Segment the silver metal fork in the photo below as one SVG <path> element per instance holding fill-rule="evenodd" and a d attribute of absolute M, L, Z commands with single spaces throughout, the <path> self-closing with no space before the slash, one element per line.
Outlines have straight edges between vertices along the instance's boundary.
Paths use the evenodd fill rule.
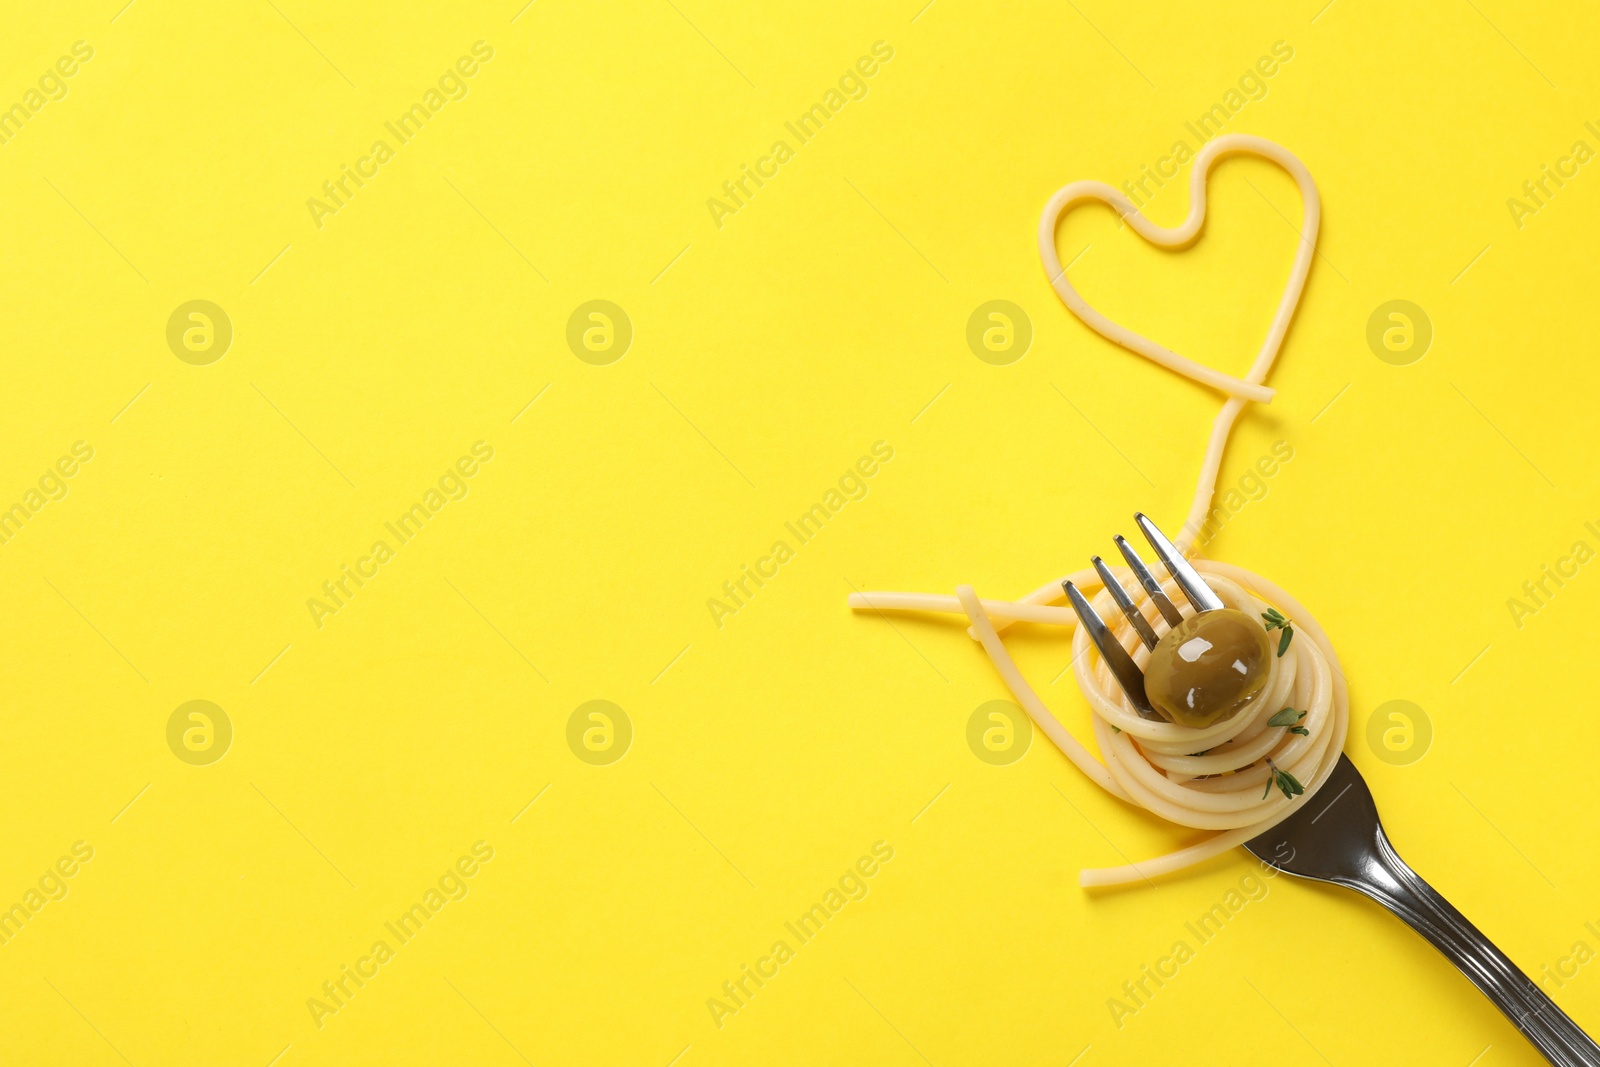
<path fill-rule="evenodd" d="M 1139 714 L 1148 720 L 1167 721 L 1147 700 L 1143 673 L 1074 583 L 1067 580 L 1062 584 L 1069 600 L 1106 663 Z M 1224 608 L 1223 602 L 1198 575 L 1169 540 L 1143 513 L 1136 513 L 1135 521 L 1197 613 Z M 1182 621 L 1182 615 L 1163 590 L 1159 581 L 1123 536 L 1113 538 L 1125 561 L 1168 626 L 1175 627 Z M 1101 557 L 1097 555 L 1090 558 L 1105 587 L 1148 650 L 1155 648 L 1159 637 Z"/>
<path fill-rule="evenodd" d="M 1563 1067 L 1600 1067 L 1600 1047 L 1500 950 L 1398 856 L 1382 828 L 1370 790 L 1350 759 L 1342 753 L 1331 776 L 1316 792 L 1300 801 L 1297 812 L 1244 846 L 1264 862 L 1290 875 L 1344 886 L 1370 897 L 1400 918 L 1433 945 L 1490 999 L 1550 1063 Z M 1134 707 L 1146 718 L 1160 718 L 1146 699 L 1143 674 L 1074 583 L 1064 582 L 1066 593 L 1090 636 Z M 1174 546 L 1144 514 L 1137 514 L 1134 519 L 1175 582 L 1198 613 L 1223 607 L 1221 601 Z M 1151 572 L 1120 535 L 1115 543 L 1169 627 L 1182 618 Z M 1092 561 L 1110 594 L 1147 647 L 1154 647 L 1158 637 L 1099 556 Z"/>

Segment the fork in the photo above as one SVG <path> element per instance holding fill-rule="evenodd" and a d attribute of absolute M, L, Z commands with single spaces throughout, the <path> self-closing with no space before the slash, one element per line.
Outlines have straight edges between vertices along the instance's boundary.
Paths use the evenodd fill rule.
<path fill-rule="evenodd" d="M 1399 857 L 1382 828 L 1370 789 L 1348 756 L 1342 754 L 1328 780 L 1281 823 L 1245 843 L 1245 847 L 1266 864 L 1293 876 L 1345 886 L 1365 895 L 1387 908 L 1446 956 L 1552 1064 L 1562 1067 L 1600 1067 L 1600 1047 L 1497 947 Z M 1127 697 L 1142 717 L 1162 719 L 1146 698 L 1143 674 L 1074 582 L 1063 582 L 1068 599 Z M 1198 613 L 1223 608 L 1223 603 L 1177 549 L 1142 512 L 1134 520 L 1180 590 Z M 1182 615 L 1126 539 L 1119 536 L 1114 541 L 1134 575 L 1168 626 L 1178 625 Z M 1153 648 L 1158 639 L 1152 627 L 1100 557 L 1091 560 L 1108 592 L 1146 647 Z"/>

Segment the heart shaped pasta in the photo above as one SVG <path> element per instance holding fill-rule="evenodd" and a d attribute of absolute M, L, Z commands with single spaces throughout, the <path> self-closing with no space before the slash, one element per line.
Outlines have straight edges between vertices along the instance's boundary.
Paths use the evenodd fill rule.
<path fill-rule="evenodd" d="M 1205 144 L 1195 158 L 1190 178 L 1191 201 L 1188 216 L 1177 228 L 1160 227 L 1141 214 L 1122 193 L 1102 181 L 1082 180 L 1068 184 L 1050 198 L 1040 218 L 1038 240 L 1041 257 L 1053 289 L 1077 317 L 1103 336 L 1170 369 L 1231 395 L 1230 404 L 1249 400 L 1270 402 L 1274 391 L 1261 384 L 1274 361 L 1300 299 L 1314 253 L 1320 219 L 1320 200 L 1311 174 L 1296 156 L 1273 142 L 1246 134 L 1227 134 Z M 1297 182 L 1305 209 L 1296 255 L 1278 307 L 1259 352 L 1243 380 L 1230 376 L 1179 354 L 1105 317 L 1087 303 L 1068 281 L 1054 242 L 1057 222 L 1066 211 L 1083 201 L 1098 200 L 1112 207 L 1146 241 L 1165 248 L 1180 248 L 1192 243 L 1205 223 L 1207 182 L 1211 167 L 1223 157 L 1238 154 L 1256 155 L 1279 165 Z"/>

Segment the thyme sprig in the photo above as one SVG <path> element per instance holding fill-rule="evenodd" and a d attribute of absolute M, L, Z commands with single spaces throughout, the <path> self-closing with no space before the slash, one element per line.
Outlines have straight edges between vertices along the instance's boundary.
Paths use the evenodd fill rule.
<path fill-rule="evenodd" d="M 1304 793 L 1304 788 L 1292 774 L 1278 768 L 1274 762 L 1269 758 L 1267 763 L 1271 772 L 1263 796 L 1264 800 L 1275 785 L 1281 790 L 1286 798 L 1292 800 L 1296 796 Z"/>
<path fill-rule="evenodd" d="M 1280 659 L 1287 650 L 1294 635 L 1293 622 L 1275 609 L 1271 609 L 1261 614 L 1266 631 L 1277 629 L 1282 631 L 1277 650 L 1277 655 Z"/>

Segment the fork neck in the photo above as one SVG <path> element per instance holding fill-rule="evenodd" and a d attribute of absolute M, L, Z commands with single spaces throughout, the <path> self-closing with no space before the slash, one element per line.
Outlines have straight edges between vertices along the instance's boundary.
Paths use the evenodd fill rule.
<path fill-rule="evenodd" d="M 1398 916 L 1454 963 L 1506 1016 L 1549 1061 L 1562 1067 L 1600 1067 L 1600 1049 L 1538 986 L 1468 920 L 1401 859 L 1378 824 L 1374 843 L 1353 871 L 1332 880 L 1367 895 Z"/>

